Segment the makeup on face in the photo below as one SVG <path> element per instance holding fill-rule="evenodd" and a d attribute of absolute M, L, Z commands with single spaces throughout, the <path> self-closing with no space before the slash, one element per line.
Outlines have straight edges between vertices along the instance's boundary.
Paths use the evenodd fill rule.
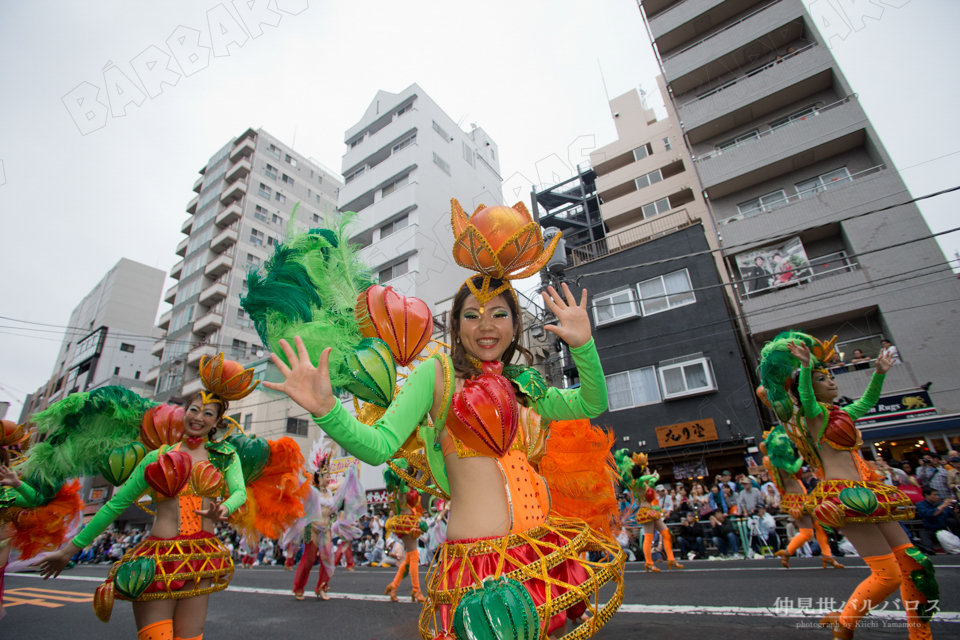
<path fill-rule="evenodd" d="M 506 302 L 499 296 L 488 303 L 481 315 L 479 302 L 471 295 L 467 299 L 460 316 L 460 340 L 468 355 L 483 361 L 499 360 L 513 341 L 514 333 L 514 325 L 512 313 Z"/>

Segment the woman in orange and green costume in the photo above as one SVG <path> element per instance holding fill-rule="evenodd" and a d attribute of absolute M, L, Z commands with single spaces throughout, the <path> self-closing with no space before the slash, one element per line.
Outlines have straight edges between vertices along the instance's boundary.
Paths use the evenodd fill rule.
<path fill-rule="evenodd" d="M 659 479 L 659 474 L 650 472 L 646 453 L 635 453 L 631 459 L 626 456 L 627 450 L 623 449 L 617 453 L 622 482 L 631 490 L 639 504 L 635 517 L 636 523 L 643 526 L 643 549 L 646 572 L 659 572 L 652 558 L 652 548 L 655 530 L 659 532 L 663 540 L 664 551 L 668 561 L 668 566 L 671 570 L 684 568 L 674 557 L 671 533 L 665 524 L 657 493 L 653 487 Z"/>
<path fill-rule="evenodd" d="M 436 353 L 413 370 L 393 397 L 368 424 L 353 418 L 336 399 L 330 373 L 341 364 L 324 348 L 318 360 L 293 329 L 295 348 L 274 336 L 286 359 L 272 356 L 286 382 L 265 386 L 285 392 L 310 413 L 325 432 L 359 460 L 380 465 L 402 450 L 422 447 L 421 470 L 428 469 L 437 488 L 452 499 L 447 536 L 428 577 L 426 600 L 419 620 L 422 638 L 453 638 L 454 628 L 464 623 L 463 607 L 477 606 L 473 593 L 485 579 L 496 579 L 482 588 L 503 588 L 526 603 L 510 622 L 538 635 L 559 634 L 568 620 L 580 625 L 567 638 L 588 638 L 607 621 L 622 601 L 623 554 L 615 540 L 595 533 L 584 521 L 551 514 L 550 494 L 545 481 L 530 463 L 546 434 L 540 422 L 594 418 L 608 407 L 605 380 L 591 335 L 585 292 L 578 302 L 564 284 L 565 297 L 550 288 L 543 300 L 560 323 L 545 327 L 566 342 L 579 371 L 581 386 L 575 390 L 550 389 L 534 368 L 511 363 L 515 354 L 522 351 L 522 322 L 510 277 L 527 277 L 543 267 L 555 247 L 556 241 L 543 253 L 540 230 L 523 207 L 480 207 L 470 221 L 454 200 L 455 261 L 482 274 L 468 279 L 454 297 L 451 319 L 452 357 Z M 397 362 L 403 354 L 396 349 L 410 332 L 404 309 L 417 308 L 412 300 L 375 286 L 359 296 L 366 299 L 392 296 L 399 310 L 395 323 L 379 327 L 385 334 Z M 597 603 L 596 590 L 609 580 L 618 585 L 608 604 Z M 593 563 L 579 556 L 589 550 L 605 552 L 608 559 Z M 347 389 L 364 393 L 356 384 Z"/>
<path fill-rule="evenodd" d="M 864 395 L 853 404 L 840 408 L 833 405 L 839 391 L 830 373 L 817 363 L 829 361 L 836 338 L 824 344 L 801 332 L 789 332 L 779 336 L 763 349 L 760 371 L 766 398 L 777 414 L 790 439 L 806 462 L 813 467 L 821 480 L 810 496 L 814 517 L 825 525 L 842 530 L 871 570 L 871 575 L 859 585 L 841 610 L 826 615 L 819 623 L 833 630 L 834 638 L 853 639 L 858 620 L 899 588 L 906 612 L 910 639 L 919 640 L 931 637 L 929 622 L 936 609 L 939 593 L 932 564 L 911 542 L 898 521 L 913 519 L 913 503 L 899 490 L 885 485 L 861 455 L 862 437 L 854 422 L 875 405 L 880 396 L 884 376 L 891 366 L 889 358 L 881 357 Z"/>

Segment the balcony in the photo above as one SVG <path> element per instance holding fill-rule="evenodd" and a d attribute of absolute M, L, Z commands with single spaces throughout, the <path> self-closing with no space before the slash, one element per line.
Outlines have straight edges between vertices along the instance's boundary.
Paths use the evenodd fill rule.
<path fill-rule="evenodd" d="M 229 185 L 221 194 L 220 201 L 225 204 L 229 204 L 232 202 L 239 201 L 243 199 L 247 192 L 247 186 L 245 181 L 236 181 Z"/>
<path fill-rule="evenodd" d="M 225 276 L 200 292 L 198 303 L 202 305 L 209 306 L 218 302 L 226 298 L 228 293 L 228 284 Z"/>
<path fill-rule="evenodd" d="M 182 223 L 181 228 L 181 232 L 186 235 L 190 235 L 192 228 L 194 220 L 193 216 L 191 216 Z"/>
<path fill-rule="evenodd" d="M 830 186 L 816 193 L 800 195 L 792 193 L 774 208 L 759 210 L 750 214 L 737 214 L 718 221 L 725 244 L 733 246 L 746 245 L 779 235 L 785 236 L 802 231 L 815 219 L 817 225 L 826 225 L 845 217 L 901 200 L 904 195 L 904 184 L 898 179 L 890 180 L 883 164 L 850 175 L 852 181 Z"/>
<path fill-rule="evenodd" d="M 676 96 L 706 83 L 732 69 L 749 66 L 749 62 L 799 37 L 803 32 L 803 7 L 801 3 L 774 1 L 714 33 L 675 52 L 667 52 L 662 61 L 666 81 Z"/>
<path fill-rule="evenodd" d="M 679 113 L 689 140 L 694 145 L 732 129 L 742 123 L 757 119 L 826 89 L 831 86 L 833 79 L 832 67 L 833 61 L 828 49 L 815 43 L 800 49 L 778 61 L 769 62 L 738 75 L 694 98 L 682 97 Z"/>
<path fill-rule="evenodd" d="M 750 334 L 772 334 L 785 329 L 812 324 L 823 316 L 824 297 L 829 299 L 831 315 L 841 316 L 845 314 L 860 313 L 866 301 L 854 296 L 845 299 L 843 293 L 852 288 L 863 290 L 870 286 L 870 281 L 862 269 L 842 271 L 805 284 L 791 286 L 763 295 L 757 295 L 742 300 L 743 314 L 747 319 Z"/>
<path fill-rule="evenodd" d="M 222 328 L 223 324 L 223 317 L 222 312 L 219 305 L 212 310 L 195 321 L 193 327 L 193 333 L 203 336 L 207 335 Z"/>
<path fill-rule="evenodd" d="M 204 176 L 200 175 L 195 182 L 192 188 L 193 191 L 199 194 L 202 189 L 202 184 Z"/>
<path fill-rule="evenodd" d="M 686 189 L 690 189 L 695 182 L 692 173 L 684 171 L 656 183 L 601 204 L 600 209 L 603 220 L 613 232 L 630 223 L 642 218 L 641 208 L 646 205 L 675 194 Z"/>
<path fill-rule="evenodd" d="M 172 310 L 168 310 L 160 316 L 157 327 L 165 331 L 168 329 L 172 316 Z"/>
<path fill-rule="evenodd" d="M 342 211 L 356 211 L 367 207 L 373 203 L 374 191 L 376 187 L 392 178 L 417 167 L 416 161 L 420 148 L 417 144 L 413 144 L 400 151 L 368 171 L 363 175 L 340 188 L 338 202 L 346 203 L 338 208 Z M 450 164 L 462 155 L 462 150 L 458 148 L 452 148 L 449 157 L 443 157 Z"/>
<path fill-rule="evenodd" d="M 182 259 L 176 263 L 172 268 L 170 272 L 170 277 L 177 280 L 181 277 L 182 269 L 184 264 L 184 260 Z"/>
<path fill-rule="evenodd" d="M 380 151 L 385 147 L 393 144 L 407 134 L 417 130 L 417 117 L 410 114 L 419 114 L 415 107 L 411 112 L 406 112 L 398 118 L 394 116 L 392 122 L 373 134 L 366 137 L 363 142 L 347 152 L 342 158 L 342 166 L 344 170 L 351 169 Z M 417 131 L 417 135 L 426 135 L 426 132 Z M 431 135 L 440 135 L 431 129 Z"/>
<path fill-rule="evenodd" d="M 167 343 L 166 333 L 162 338 L 155 342 L 151 349 L 150 353 L 155 356 L 160 357 Z"/>
<path fill-rule="evenodd" d="M 402 255 L 412 252 L 416 249 L 416 235 L 418 231 L 418 225 L 413 223 L 362 249 L 360 254 L 364 262 L 375 267 L 383 264 Z"/>
<path fill-rule="evenodd" d="M 180 394 L 185 397 L 190 396 L 198 392 L 203 388 L 202 381 L 199 377 L 195 379 L 188 382 L 183 385 Z"/>
<path fill-rule="evenodd" d="M 189 241 L 189 237 L 182 240 L 177 246 L 175 254 L 181 257 L 184 257 L 186 252 Z"/>
<path fill-rule="evenodd" d="M 668 175 L 664 178 L 676 176 L 676 164 L 682 162 L 684 156 L 678 151 L 668 151 L 668 152 L 651 155 L 621 167 L 596 179 L 596 190 L 605 205 L 630 192 L 635 189 L 635 180 L 658 169 L 667 170 Z M 685 171 L 681 163 L 680 172 Z M 692 172 L 689 179 L 693 180 Z"/>
<path fill-rule="evenodd" d="M 577 266 L 644 243 L 670 232 L 684 228 L 699 222 L 699 218 L 692 217 L 686 209 L 678 209 L 643 221 L 636 225 L 614 233 L 594 242 L 585 244 L 573 250 L 571 256 L 571 266 Z"/>
<path fill-rule="evenodd" d="M 256 148 L 256 144 L 254 140 L 250 138 L 245 138 L 230 152 L 230 160 L 235 162 L 241 158 L 248 158 L 252 156 Z"/>
<path fill-rule="evenodd" d="M 873 374 L 875 365 L 871 361 L 869 369 L 840 372 L 833 370 L 839 391 L 839 395 L 854 399 L 862 396 Z M 892 394 L 898 392 L 918 389 L 920 383 L 911 374 L 910 367 L 901 363 L 893 365 L 885 377 L 883 387 L 884 394 Z"/>
<path fill-rule="evenodd" d="M 225 174 L 225 179 L 228 183 L 236 180 L 245 178 L 251 172 L 252 168 L 251 162 L 247 158 L 243 158 L 232 165 Z"/>
<path fill-rule="evenodd" d="M 196 213 L 198 202 L 199 204 L 199 195 L 192 198 L 188 203 L 186 207 L 186 211 L 192 215 Z"/>
<path fill-rule="evenodd" d="M 194 364 L 200 361 L 203 356 L 206 356 L 212 358 L 216 356 L 218 352 L 217 347 L 211 344 L 201 343 L 189 351 L 187 355 L 187 364 Z"/>
<path fill-rule="evenodd" d="M 217 253 L 219 253 L 236 244 L 238 237 L 238 226 L 235 222 L 234 225 L 223 230 L 211 240 L 210 249 Z"/>
<path fill-rule="evenodd" d="M 356 230 L 369 230 L 381 224 L 385 220 L 401 213 L 412 211 L 416 206 L 416 195 L 417 183 L 413 182 L 407 185 L 384 198 L 379 200 L 372 205 L 362 210 L 358 215 Z"/>
<path fill-rule="evenodd" d="M 214 260 L 205 267 L 204 274 L 208 277 L 217 278 L 231 270 L 233 266 L 233 251 L 229 250 L 225 253 L 221 254 Z"/>
<path fill-rule="evenodd" d="M 155 383 L 159 376 L 160 367 L 158 366 L 151 369 L 147 372 L 145 376 L 144 381 L 148 383 Z"/>
<path fill-rule="evenodd" d="M 854 94 L 834 103 L 821 107 L 811 115 L 776 129 L 762 127 L 758 138 L 740 146 L 724 150 L 718 150 L 696 158 L 702 183 L 711 199 L 716 200 L 724 196 L 824 160 L 848 150 L 862 146 L 867 119 Z"/>
<path fill-rule="evenodd" d="M 758 0 L 687 0 L 677 4 L 649 20 L 650 30 L 659 52 L 669 54 L 671 50 L 688 42 L 694 41 L 701 34 L 728 20 L 758 3 Z"/>
<path fill-rule="evenodd" d="M 178 290 L 178 284 L 168 289 L 166 293 L 163 298 L 164 301 L 170 304 L 173 304 L 177 294 Z"/>
<path fill-rule="evenodd" d="M 234 223 L 242 217 L 242 201 L 240 202 L 235 202 L 231 204 L 218 214 L 215 221 L 218 226 L 222 227 L 226 227 Z"/>

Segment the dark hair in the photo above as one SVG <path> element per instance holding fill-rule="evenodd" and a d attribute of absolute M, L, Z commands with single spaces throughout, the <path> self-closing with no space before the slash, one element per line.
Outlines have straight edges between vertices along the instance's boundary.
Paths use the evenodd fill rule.
<path fill-rule="evenodd" d="M 222 419 L 228 407 L 228 402 L 221 399 L 221 402 L 211 404 L 216 404 L 219 408 L 217 425 L 210 431 L 207 437 L 212 441 L 222 423 Z M 185 410 L 198 401 L 203 406 L 203 401 L 202 392 L 199 391 L 187 398 L 184 406 Z"/>
<path fill-rule="evenodd" d="M 922 491 L 922 495 L 925 497 L 938 490 L 933 487 L 929 486 L 928 487 L 924 487 Z"/>
<path fill-rule="evenodd" d="M 469 360 L 462 344 L 458 339 L 460 331 L 460 318 L 466 299 L 472 293 L 465 282 L 454 297 L 451 314 L 451 334 L 452 344 L 451 357 L 456 375 L 467 378 L 480 374 L 478 368 Z M 522 320 L 515 297 L 506 291 L 501 294 L 512 314 L 514 330 L 513 340 L 502 356 L 502 361 L 505 365 L 510 363 L 517 352 L 521 353 L 530 366 L 533 361 L 532 354 L 520 344 L 523 327 Z M 476 276 L 469 279 L 478 290 L 483 286 L 483 276 Z M 489 285 L 491 290 L 496 290 L 505 282 L 491 278 Z"/>

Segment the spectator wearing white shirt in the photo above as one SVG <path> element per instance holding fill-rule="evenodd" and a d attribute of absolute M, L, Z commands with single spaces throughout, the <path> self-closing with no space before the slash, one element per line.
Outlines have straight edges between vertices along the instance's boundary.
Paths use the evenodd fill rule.
<path fill-rule="evenodd" d="M 901 361 L 898 350 L 888 339 L 881 340 L 882 348 L 879 354 L 878 358 L 882 358 L 885 356 L 889 356 L 890 362 L 893 364 L 900 363 Z"/>

